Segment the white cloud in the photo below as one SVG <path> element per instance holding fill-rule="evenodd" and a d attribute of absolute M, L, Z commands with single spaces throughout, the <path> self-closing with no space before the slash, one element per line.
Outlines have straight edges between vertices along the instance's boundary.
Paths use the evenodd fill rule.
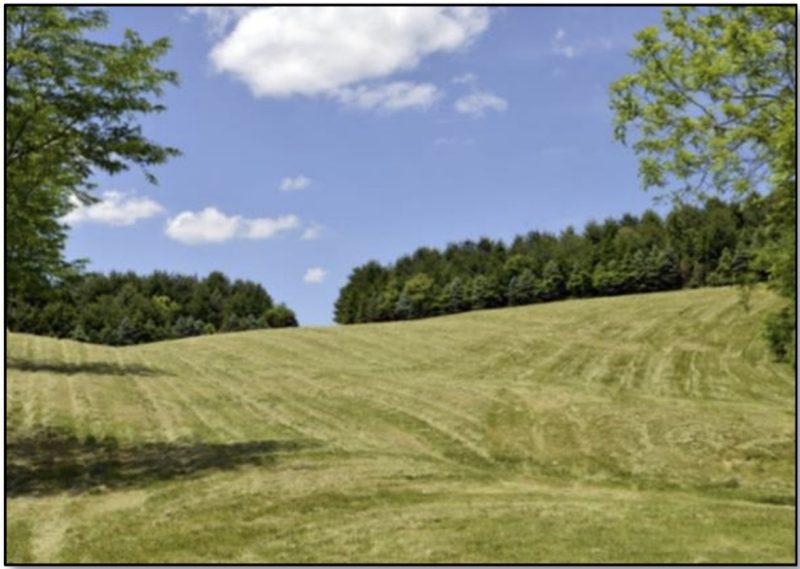
<path fill-rule="evenodd" d="M 111 190 L 103 193 L 100 202 L 84 206 L 77 198 L 72 197 L 70 201 L 76 207 L 60 220 L 69 225 L 75 225 L 86 222 L 117 226 L 129 226 L 139 220 L 156 216 L 165 212 L 164 208 L 158 203 L 148 197 L 136 197 L 124 192 Z"/>
<path fill-rule="evenodd" d="M 186 211 L 179 214 L 175 217 L 168 219 L 166 227 L 166 234 L 173 239 L 186 244 L 214 243 L 226 241 L 234 237 L 240 225 L 241 218 L 237 216 L 227 216 L 213 207 L 209 207 L 197 213 Z"/>
<path fill-rule="evenodd" d="M 415 107 L 423 109 L 427 109 L 442 97 L 442 92 L 434 85 L 428 83 L 420 84 L 409 82 L 394 82 L 373 87 L 362 85 L 344 88 L 337 91 L 336 98 L 346 105 L 362 109 L 378 109 L 386 111 L 395 111 Z"/>
<path fill-rule="evenodd" d="M 487 29 L 490 19 L 489 8 L 448 6 L 442 7 L 413 6 L 397 7 L 355 6 L 345 7 L 325 6 L 255 8 L 242 14 L 232 31 L 212 48 L 210 58 L 217 71 L 229 73 L 247 85 L 255 97 L 326 96 L 367 108 L 384 107 L 397 109 L 424 105 L 433 96 L 429 86 L 401 87 L 381 87 L 363 90 L 347 91 L 363 82 L 385 78 L 395 73 L 414 70 L 423 58 L 434 53 L 454 51 L 466 47 Z M 386 89 L 400 91 L 399 100 L 387 95 Z M 367 95 L 377 89 L 381 95 Z"/>
<path fill-rule="evenodd" d="M 487 109 L 501 112 L 507 111 L 508 105 L 506 100 L 498 96 L 488 92 L 482 91 L 473 91 L 475 92 L 462 96 L 456 101 L 454 107 L 457 112 L 470 115 L 474 117 L 481 117 Z"/>
<path fill-rule="evenodd" d="M 280 186 L 280 190 L 285 192 L 301 190 L 311 186 L 312 180 L 301 174 L 293 178 L 291 177 L 286 177 L 281 180 Z"/>
<path fill-rule="evenodd" d="M 294 215 L 286 215 L 274 219 L 270 218 L 261 218 L 249 220 L 243 218 L 241 229 L 242 236 L 249 239 L 267 239 L 275 236 L 279 233 L 291 230 L 299 227 L 300 223 L 299 218 Z"/>
<path fill-rule="evenodd" d="M 199 212 L 185 211 L 167 220 L 165 232 L 169 237 L 182 243 L 192 245 L 210 243 L 221 243 L 235 238 L 254 239 L 265 239 L 273 237 L 280 233 L 300 227 L 300 220 L 294 215 L 287 215 L 276 218 L 257 218 L 249 219 L 238 216 L 229 216 L 213 207 L 208 207 Z"/>
<path fill-rule="evenodd" d="M 308 284 L 317 284 L 322 283 L 327 275 L 327 271 L 319 267 L 313 267 L 306 270 L 304 276 L 303 281 Z"/>
<path fill-rule="evenodd" d="M 320 238 L 324 230 L 324 226 L 317 224 L 312 224 L 305 229 L 301 236 L 301 239 L 306 240 L 315 240 Z"/>
<path fill-rule="evenodd" d="M 453 77 L 451 80 L 452 83 L 459 84 L 470 84 L 475 83 L 478 79 L 478 75 L 471 72 L 468 72 L 461 75 Z"/>

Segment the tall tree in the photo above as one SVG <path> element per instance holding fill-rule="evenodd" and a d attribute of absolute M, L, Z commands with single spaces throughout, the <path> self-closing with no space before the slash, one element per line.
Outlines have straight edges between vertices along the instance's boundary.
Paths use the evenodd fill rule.
<path fill-rule="evenodd" d="M 637 69 L 611 85 L 611 104 L 615 114 L 615 137 L 624 143 L 633 134 L 633 148 L 640 158 L 640 174 L 645 187 L 665 188 L 672 179 L 682 181 L 678 195 L 697 195 L 712 190 L 741 196 L 755 190 L 770 189 L 770 213 L 760 257 L 775 289 L 791 299 L 791 309 L 796 314 L 796 67 L 797 31 L 795 6 L 731 6 L 725 7 L 666 9 L 663 14 L 664 35 L 654 25 L 637 33 L 638 45 L 630 52 Z"/>
<path fill-rule="evenodd" d="M 535 302 L 537 298 L 537 290 L 538 284 L 535 275 L 528 269 L 524 269 L 520 274 L 511 278 L 508 287 L 508 304 L 512 306 L 529 304 Z"/>
<path fill-rule="evenodd" d="M 6 174 L 6 225 L 7 299 L 16 297 L 15 293 L 34 288 L 61 274 L 68 265 L 63 258 L 65 228 L 59 219 L 78 203 L 92 203 L 92 171 L 117 173 L 135 165 L 141 166 L 148 181 L 156 182 L 147 167 L 160 164 L 179 153 L 176 149 L 158 144 L 145 137 L 137 121 L 142 116 L 163 111 L 164 107 L 157 102 L 165 85 L 177 83 L 176 72 L 156 68 L 155 63 L 170 47 L 166 37 L 147 44 L 129 29 L 119 45 L 101 43 L 85 36 L 107 26 L 107 15 L 101 10 L 70 7 L 26 5 L 6 7 L 5 42 L 6 120 L 5 156 Z"/>
<path fill-rule="evenodd" d="M 399 298 L 396 310 L 399 316 L 403 318 L 418 318 L 430 315 L 431 310 L 437 295 L 433 279 L 428 275 L 424 273 L 418 273 L 407 280 Z"/>

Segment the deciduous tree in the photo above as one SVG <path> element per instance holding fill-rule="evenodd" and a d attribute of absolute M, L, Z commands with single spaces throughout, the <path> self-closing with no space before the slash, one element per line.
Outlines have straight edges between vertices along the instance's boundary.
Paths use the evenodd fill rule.
<path fill-rule="evenodd" d="M 26 5 L 6 7 L 5 14 L 5 112 L 6 250 L 8 298 L 17 298 L 16 292 L 44 285 L 48 279 L 62 275 L 68 265 L 63 258 L 65 228 L 60 220 L 77 202 L 93 202 L 91 176 L 94 171 L 117 173 L 135 165 L 141 166 L 148 180 L 156 181 L 147 167 L 163 163 L 179 153 L 176 149 L 153 142 L 144 135 L 138 121 L 143 116 L 164 111 L 159 101 L 165 85 L 177 83 L 177 73 L 159 68 L 155 64 L 170 48 L 166 37 L 147 43 L 129 29 L 119 45 L 98 42 L 86 35 L 107 26 L 107 15 L 102 10 L 71 7 Z"/>
<path fill-rule="evenodd" d="M 665 188 L 673 181 L 679 181 L 678 195 L 702 195 L 711 190 L 738 196 L 766 188 L 770 190 L 768 224 L 763 232 L 759 260 L 769 274 L 773 288 L 791 299 L 791 318 L 771 318 L 771 327 L 794 319 L 796 312 L 796 53 L 797 47 L 796 6 L 771 6 L 687 7 L 664 10 L 662 34 L 655 25 L 637 33 L 638 45 L 630 52 L 637 69 L 611 84 L 611 104 L 615 114 L 615 136 L 623 142 L 633 139 L 633 148 L 638 155 L 640 175 L 645 187 Z M 694 265 L 692 279 L 696 283 L 705 269 L 705 261 Z M 771 336 L 773 349 L 777 338 L 794 339 L 792 334 L 782 332 Z M 794 349 L 793 345 L 774 352 L 779 356 Z"/>

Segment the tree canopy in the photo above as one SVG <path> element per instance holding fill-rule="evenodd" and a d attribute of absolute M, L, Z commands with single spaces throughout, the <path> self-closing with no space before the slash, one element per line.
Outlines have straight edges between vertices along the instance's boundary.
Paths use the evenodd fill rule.
<path fill-rule="evenodd" d="M 772 287 L 791 300 L 790 313 L 769 319 L 768 327 L 783 326 L 783 330 L 768 330 L 766 335 L 773 347 L 778 337 L 785 342 L 775 354 L 794 353 L 794 325 L 796 310 L 796 69 L 797 31 L 795 6 L 725 6 L 669 8 L 663 12 L 663 30 L 653 25 L 636 34 L 637 46 L 629 53 L 637 69 L 611 84 L 611 105 L 615 115 L 615 137 L 624 143 L 633 138 L 632 146 L 639 158 L 640 177 L 646 188 L 668 188 L 674 180 L 681 184 L 670 188 L 678 197 L 707 195 L 710 190 L 739 197 L 758 190 L 764 197 L 768 213 L 760 237 L 756 259 L 769 275 Z"/>
<path fill-rule="evenodd" d="M 177 149 L 151 141 L 144 135 L 138 121 L 142 116 L 163 111 L 165 107 L 158 102 L 165 86 L 177 83 L 177 73 L 154 66 L 170 47 L 167 37 L 144 43 L 135 32 L 128 30 L 119 45 L 102 43 L 87 36 L 107 26 L 107 16 L 102 10 L 71 7 L 26 5 L 6 7 L 5 42 L 6 120 L 5 158 L 6 174 L 6 284 L 11 296 L 24 289 L 46 286 L 48 280 L 62 276 L 70 265 L 62 258 L 66 227 L 58 220 L 78 203 L 92 203 L 92 173 L 98 171 L 114 174 L 136 165 L 141 166 L 147 179 L 155 183 L 155 177 L 147 168 L 164 162 L 179 153 Z"/>
<path fill-rule="evenodd" d="M 640 174 L 645 187 L 664 187 L 672 177 L 685 182 L 683 188 L 695 193 L 709 188 L 743 194 L 758 188 L 762 183 L 780 184 L 793 181 L 796 176 L 795 106 L 796 84 L 796 10 L 794 6 L 750 7 L 737 6 L 708 8 L 684 7 L 664 10 L 663 33 L 655 25 L 636 34 L 638 44 L 629 54 L 638 68 L 611 85 L 611 104 L 615 114 L 615 136 L 624 143 L 632 133 L 636 139 L 632 146 L 640 158 Z"/>

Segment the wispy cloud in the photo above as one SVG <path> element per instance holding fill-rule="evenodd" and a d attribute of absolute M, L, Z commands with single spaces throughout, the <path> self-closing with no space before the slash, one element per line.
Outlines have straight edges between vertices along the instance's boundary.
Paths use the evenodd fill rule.
<path fill-rule="evenodd" d="M 302 174 L 294 177 L 286 177 L 282 179 L 279 187 L 281 191 L 286 192 L 302 190 L 307 188 L 312 184 L 312 180 Z"/>
<path fill-rule="evenodd" d="M 188 7 L 185 14 L 190 17 L 195 16 L 201 16 L 205 17 L 208 32 L 212 37 L 217 38 L 224 36 L 237 21 L 249 11 L 254 8 L 249 7 L 227 6 L 208 6 L 204 7 Z"/>
<path fill-rule="evenodd" d="M 300 222 L 298 217 L 294 215 L 286 215 L 275 218 L 267 218 L 245 219 L 241 219 L 241 233 L 244 238 L 253 239 L 268 239 L 278 235 L 280 233 L 295 229 L 300 227 Z"/>
<path fill-rule="evenodd" d="M 320 267 L 314 267 L 307 269 L 303 277 L 303 281 L 308 284 L 318 284 L 322 283 L 325 279 L 327 275 L 327 271 Z"/>
<path fill-rule="evenodd" d="M 312 224 L 306 227 L 301 236 L 301 239 L 306 240 L 315 240 L 321 238 L 324 230 L 324 226 L 317 224 Z"/>
<path fill-rule="evenodd" d="M 508 106 L 508 102 L 501 97 L 489 92 L 477 90 L 461 97 L 455 102 L 454 107 L 457 112 L 475 117 L 480 117 L 484 115 L 486 111 L 491 110 L 499 112 L 503 112 L 507 110 Z"/>
<path fill-rule="evenodd" d="M 451 79 L 452 83 L 468 86 L 470 92 L 458 98 L 454 104 L 454 109 L 459 113 L 469 115 L 473 117 L 483 117 L 486 111 L 491 110 L 498 112 L 503 112 L 507 110 L 508 106 L 508 102 L 503 98 L 495 94 L 478 87 L 478 75 L 471 72 L 466 72 Z M 441 140 L 441 144 L 447 143 L 447 139 L 436 139 Z"/>
<path fill-rule="evenodd" d="M 379 109 L 385 111 L 397 111 L 411 108 L 426 109 L 430 107 L 444 95 L 435 85 L 428 83 L 394 82 L 386 84 L 374 86 L 359 85 L 338 90 L 334 95 L 338 100 L 348 106 L 364 109 Z"/>
<path fill-rule="evenodd" d="M 579 55 L 581 51 L 577 46 L 567 43 L 566 39 L 566 31 L 562 28 L 558 28 L 553 39 L 551 46 L 553 53 L 567 58 L 571 59 Z"/>
<path fill-rule="evenodd" d="M 455 84 L 470 84 L 475 83 L 478 79 L 478 75 L 474 73 L 470 72 L 465 73 L 457 76 L 454 76 L 450 81 Z"/>
<path fill-rule="evenodd" d="M 185 211 L 167 220 L 165 231 L 166 235 L 179 242 L 190 245 L 220 243 L 234 239 L 268 239 L 290 230 L 298 228 L 300 224 L 299 218 L 294 215 L 286 215 L 275 218 L 246 218 L 236 215 L 228 215 L 213 207 L 208 207 L 198 212 Z"/>
<path fill-rule="evenodd" d="M 131 193 L 110 190 L 103 192 L 100 202 L 88 205 L 82 204 L 78 199 L 73 197 L 71 201 L 75 208 L 60 220 L 69 225 L 77 225 L 83 223 L 94 223 L 115 226 L 129 226 L 142 219 L 150 218 L 164 213 L 165 209 L 158 202 L 146 197 L 137 197 Z"/>
<path fill-rule="evenodd" d="M 568 40 L 568 35 L 565 29 L 559 27 L 556 31 L 551 42 L 551 52 L 556 55 L 569 59 L 573 59 L 582 55 L 605 52 L 612 50 L 617 43 L 608 37 L 600 36 L 589 36 L 578 39 Z"/>

